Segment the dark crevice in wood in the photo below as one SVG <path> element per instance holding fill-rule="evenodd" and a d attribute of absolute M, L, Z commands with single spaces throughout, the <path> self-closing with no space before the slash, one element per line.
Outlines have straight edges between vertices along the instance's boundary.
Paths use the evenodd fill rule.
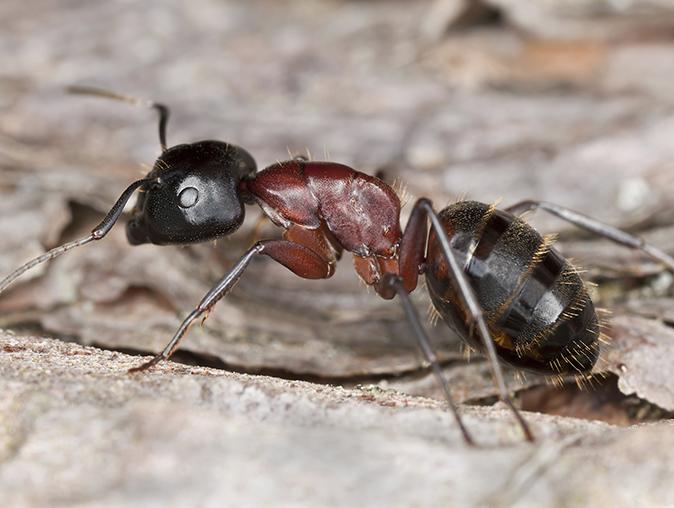
<path fill-rule="evenodd" d="M 295 381 L 304 381 L 318 384 L 335 385 L 344 385 L 375 384 L 381 381 L 399 380 L 403 378 L 411 380 L 425 378 L 430 372 L 430 368 L 421 366 L 417 368 L 393 372 L 365 373 L 357 375 L 331 376 L 324 376 L 319 374 L 306 372 L 298 372 L 286 369 L 264 366 L 246 366 L 229 363 L 213 355 L 198 353 L 186 350 L 179 350 L 172 356 L 170 361 L 186 365 L 212 368 L 234 373 L 266 376 Z M 106 350 L 115 351 L 134 356 L 145 356 L 153 354 L 147 351 L 133 348 L 111 348 L 101 344 L 92 343 L 91 346 Z M 443 368 L 459 365 L 463 365 L 463 362 L 455 360 L 447 360 L 440 363 Z"/>
<path fill-rule="evenodd" d="M 610 373 L 606 378 L 594 377 L 592 389 L 582 389 L 572 382 L 566 383 L 562 386 L 543 385 L 528 387 L 518 391 L 516 397 L 522 410 L 560 416 L 602 421 L 614 425 L 625 426 L 674 418 L 674 413 L 660 407 L 633 394 L 625 395 L 618 389 L 618 377 Z M 498 400 L 497 396 L 466 401 L 466 403 L 476 405 L 494 405 Z"/>

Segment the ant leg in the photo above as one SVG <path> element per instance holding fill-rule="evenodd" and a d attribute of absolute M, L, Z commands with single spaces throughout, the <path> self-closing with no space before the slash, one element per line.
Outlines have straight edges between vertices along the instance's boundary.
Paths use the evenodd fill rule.
<path fill-rule="evenodd" d="M 179 343 L 192 325 L 199 318 L 206 319 L 213 306 L 222 298 L 232 290 L 249 264 L 253 257 L 259 254 L 267 255 L 292 271 L 298 276 L 309 279 L 328 278 L 333 272 L 332 267 L 329 262 L 312 250 L 301 244 L 285 240 L 266 240 L 258 242 L 249 249 L 239 260 L 203 298 L 196 308 L 185 318 L 169 342 L 161 352 L 148 361 L 136 367 L 129 369 L 130 373 L 146 370 L 160 362 L 169 359 L 177 348 Z"/>
<path fill-rule="evenodd" d="M 100 97 L 121 101 L 137 106 L 156 109 L 159 114 L 159 138 L 162 151 L 166 151 L 167 147 L 166 136 L 166 129 L 170 113 L 170 109 L 166 105 L 152 101 L 129 96 L 99 88 L 86 86 L 71 86 L 66 88 L 66 91 L 71 94 L 84 95 Z"/>
<path fill-rule="evenodd" d="M 512 411 L 528 441 L 534 441 L 534 436 L 528 425 L 513 403 L 505 381 L 494 343 L 483 315 L 483 311 L 467 278 L 462 268 L 457 261 L 452 251 L 449 239 L 439 218 L 432 205 L 431 201 L 425 198 L 421 198 L 416 203 L 411 215 L 414 215 L 417 209 L 423 210 L 430 220 L 448 264 L 449 270 L 458 291 L 473 320 L 473 326 L 476 325 L 488 358 L 494 380 L 499 392 L 500 398 Z"/>
<path fill-rule="evenodd" d="M 129 369 L 129 372 L 137 372 L 145 370 L 155 365 L 161 361 L 170 358 L 182 338 L 196 319 L 209 312 L 216 302 L 228 293 L 234 286 L 241 276 L 253 257 L 261 252 L 263 248 L 263 244 L 259 241 L 245 253 L 239 260 L 211 290 L 204 296 L 199 304 L 182 322 L 170 341 L 161 352 L 148 361 L 137 367 Z"/>
<path fill-rule="evenodd" d="M 134 192 L 143 185 L 152 181 L 154 179 L 141 179 L 129 185 L 121 195 L 102 221 L 93 229 L 90 235 L 54 248 L 43 254 L 31 260 L 15 270 L 0 282 L 0 294 L 14 282 L 17 278 L 30 269 L 42 263 L 55 258 L 74 248 L 85 245 L 93 241 L 102 239 L 112 228 L 121 215 L 126 204 Z"/>
<path fill-rule="evenodd" d="M 580 213 L 552 203 L 542 201 L 526 200 L 506 208 L 507 212 L 518 215 L 530 210 L 541 209 L 580 228 L 610 240 L 620 245 L 641 251 L 654 260 L 665 265 L 669 271 L 674 272 L 674 259 L 663 251 L 645 242 L 643 238 L 636 236 Z"/>
<path fill-rule="evenodd" d="M 390 274 L 386 276 L 385 283 L 394 289 L 396 293 L 399 297 L 409 322 L 413 330 L 419 346 L 423 353 L 426 359 L 431 365 L 434 376 L 442 388 L 448 405 L 460 429 L 466 443 L 471 446 L 475 444 L 470 434 L 464 424 L 453 400 L 448 382 L 442 371 L 436 354 L 432 347 L 427 334 L 421 322 L 419 315 L 410 298 L 408 293 L 405 288 L 402 281 L 399 277 Z"/>

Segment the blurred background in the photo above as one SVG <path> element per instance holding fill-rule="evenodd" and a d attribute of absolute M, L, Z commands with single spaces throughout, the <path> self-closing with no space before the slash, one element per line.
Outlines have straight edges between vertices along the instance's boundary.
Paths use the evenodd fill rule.
<path fill-rule="evenodd" d="M 4 0 L 0 7 L 0 274 L 5 274 L 39 252 L 87 233 L 130 181 L 147 171 L 159 153 L 154 113 L 111 101 L 65 95 L 66 85 L 93 85 L 163 102 L 173 109 L 168 131 L 169 144 L 216 138 L 239 144 L 254 154 L 260 168 L 298 153 L 344 163 L 405 188 L 410 197 L 430 196 L 439 206 L 463 198 L 507 204 L 531 197 L 556 202 L 641 234 L 664 250 L 674 251 L 674 3 L 664 0 L 335 0 L 162 1 Z M 420 359 L 398 306 L 381 300 L 360 286 L 347 256 L 331 281 L 303 281 L 265 260 L 256 260 L 231 296 L 219 304 L 203 328 L 191 331 L 175 359 L 187 363 L 349 386 L 373 383 L 418 394 L 439 395 Z M 124 228 L 118 226 L 103 242 L 76 250 L 25 277 L 0 299 L 0 326 L 144 355 L 159 350 L 188 311 L 250 243 L 258 212 L 250 207 L 246 224 L 232 239 L 188 248 L 126 245 Z M 560 232 L 559 248 L 586 269 L 586 278 L 601 284 L 594 292 L 596 300 L 623 318 L 613 335 L 633 337 L 632 316 L 671 320 L 671 274 L 635 253 L 583 234 L 539 213 L 530 220 L 544 232 Z M 621 424 L 662 417 L 668 404 L 621 394 L 614 375 L 592 394 L 550 388 L 541 380 L 508 374 L 524 408 L 600 419 Z M 486 366 L 479 359 L 466 365 L 457 340 L 440 324 L 432 335 L 461 402 L 491 404 L 495 395 Z M 424 308 L 429 304 L 421 288 L 416 298 Z M 267 223 L 262 236 L 279 234 Z"/>

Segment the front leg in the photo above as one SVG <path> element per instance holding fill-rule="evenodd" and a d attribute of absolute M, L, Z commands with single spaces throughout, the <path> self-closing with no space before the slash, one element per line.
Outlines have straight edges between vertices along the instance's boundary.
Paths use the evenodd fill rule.
<path fill-rule="evenodd" d="M 206 294 L 196 308 L 184 319 L 171 340 L 162 351 L 150 360 L 129 370 L 130 373 L 138 372 L 146 370 L 163 360 L 167 360 L 176 350 L 181 340 L 195 321 L 201 317 L 206 318 L 212 307 L 232 289 L 238 281 L 252 259 L 259 254 L 266 255 L 283 265 L 302 278 L 313 279 L 327 278 L 333 274 L 333 266 L 329 261 L 311 249 L 301 244 L 286 240 L 267 240 L 258 242 L 246 252 L 224 277 Z"/>

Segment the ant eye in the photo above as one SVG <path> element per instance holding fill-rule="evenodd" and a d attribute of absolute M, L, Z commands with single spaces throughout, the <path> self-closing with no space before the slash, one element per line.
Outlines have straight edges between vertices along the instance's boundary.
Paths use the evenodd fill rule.
<path fill-rule="evenodd" d="M 195 205 L 199 198 L 199 194 L 197 189 L 193 187 L 187 187 L 180 192 L 179 197 L 179 205 L 183 208 L 189 208 Z"/>

